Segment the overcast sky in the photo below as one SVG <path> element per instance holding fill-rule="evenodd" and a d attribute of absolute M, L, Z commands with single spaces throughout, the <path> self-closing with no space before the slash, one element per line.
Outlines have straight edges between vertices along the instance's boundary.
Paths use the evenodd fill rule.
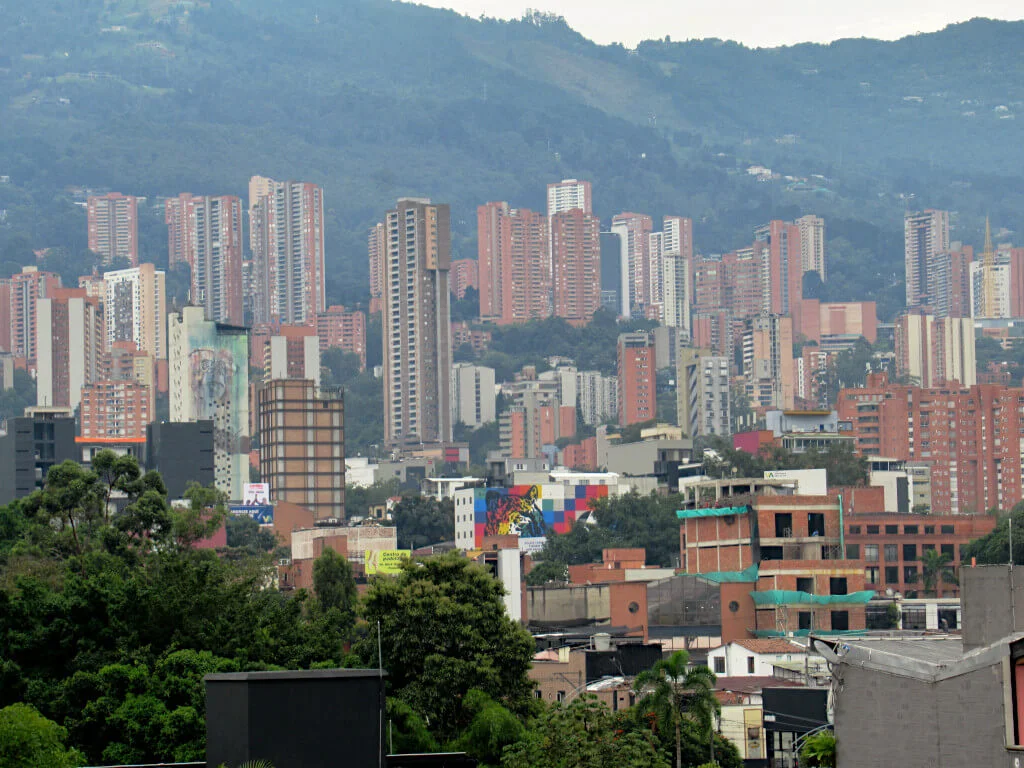
<path fill-rule="evenodd" d="M 936 31 L 951 23 L 979 16 L 1017 20 L 1024 19 L 1024 0 L 862 0 L 855 2 L 832 0 L 773 0 L 769 2 L 749 0 L 530 0 L 413 0 L 432 6 L 449 8 L 474 17 L 481 15 L 503 18 L 518 18 L 528 6 L 562 15 L 575 30 L 600 43 L 620 42 L 632 47 L 640 40 L 670 36 L 675 40 L 713 37 L 736 40 L 753 47 L 782 45 L 808 41 L 825 42 L 847 37 L 866 37 L 894 39 L 919 32 Z"/>

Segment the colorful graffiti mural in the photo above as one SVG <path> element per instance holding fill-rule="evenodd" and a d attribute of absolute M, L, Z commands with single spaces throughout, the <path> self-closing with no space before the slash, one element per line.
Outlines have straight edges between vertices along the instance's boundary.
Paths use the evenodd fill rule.
<path fill-rule="evenodd" d="M 576 520 L 577 514 L 587 510 L 593 500 L 608 497 L 608 487 L 596 485 L 571 485 L 546 484 L 514 486 L 509 488 L 474 489 L 474 531 L 477 546 L 482 546 L 484 536 L 514 534 L 520 536 L 520 549 L 533 552 L 543 546 L 543 542 L 550 533 L 564 533 L 569 531 Z"/>

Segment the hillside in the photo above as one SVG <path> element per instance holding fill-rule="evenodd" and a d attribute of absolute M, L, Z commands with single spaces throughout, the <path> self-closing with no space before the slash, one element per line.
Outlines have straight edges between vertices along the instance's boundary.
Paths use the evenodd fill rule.
<path fill-rule="evenodd" d="M 384 0 L 210 0 L 204 3 L 154 0 L 41 0 L 24 6 L 0 0 L 0 174 L 11 178 L 0 190 L 0 209 L 7 209 L 0 245 L 21 233 L 35 247 L 58 245 L 77 251 L 85 238 L 80 209 L 68 207 L 65 187 L 107 187 L 154 198 L 183 192 L 244 194 L 251 173 L 312 180 L 326 187 L 331 297 L 351 302 L 365 294 L 365 229 L 401 194 L 424 195 L 452 203 L 457 255 L 475 255 L 475 205 L 494 198 L 542 208 L 545 182 L 569 176 L 593 180 L 596 211 L 606 217 L 626 208 L 694 217 L 698 249 L 714 253 L 744 244 L 754 224 L 811 210 L 830 216 L 830 236 L 841 237 L 836 289 L 864 293 L 885 285 L 897 297 L 902 263 L 900 221 L 909 194 L 915 206 L 947 207 L 960 212 L 954 237 L 974 242 L 984 213 L 1008 230 L 1024 230 L 1024 65 L 1024 24 L 978 20 L 891 43 L 858 40 L 757 51 L 723 41 L 641 43 L 636 51 L 592 44 L 554 18 L 538 16 L 515 22 L 473 20 L 444 11 Z M 152 211 L 143 222 L 144 246 L 153 259 L 165 258 L 160 217 Z M 758 183 L 743 170 L 755 162 L 797 178 Z"/>

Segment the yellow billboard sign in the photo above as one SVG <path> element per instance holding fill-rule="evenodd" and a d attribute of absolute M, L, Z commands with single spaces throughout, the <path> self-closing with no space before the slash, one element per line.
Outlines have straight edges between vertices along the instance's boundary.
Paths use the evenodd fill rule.
<path fill-rule="evenodd" d="M 365 575 L 383 574 L 394 575 L 401 572 L 401 562 L 411 556 L 411 550 L 365 550 Z"/>

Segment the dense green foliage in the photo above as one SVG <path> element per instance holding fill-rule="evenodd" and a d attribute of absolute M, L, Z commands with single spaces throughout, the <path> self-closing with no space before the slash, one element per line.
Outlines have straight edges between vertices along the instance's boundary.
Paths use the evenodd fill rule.
<path fill-rule="evenodd" d="M 451 500 L 438 501 L 430 498 L 417 495 L 406 495 L 392 509 L 392 520 L 398 531 L 398 546 L 402 549 L 413 549 L 454 540 L 454 506 Z"/>
<path fill-rule="evenodd" d="M 1007 564 L 1010 560 L 1010 534 L 1009 527 L 1011 518 L 1013 523 L 1013 563 L 1024 564 L 1024 502 L 1017 504 L 1008 515 L 1001 516 L 992 532 L 968 544 L 964 548 L 960 558 L 962 563 L 970 562 L 971 558 L 977 558 L 978 564 Z"/>
<path fill-rule="evenodd" d="M 67 750 L 64 745 L 67 735 L 65 729 L 40 715 L 33 707 L 19 703 L 0 709 L 0 764 L 6 768 L 75 768 L 83 763 L 84 756 L 73 750 Z"/>
<path fill-rule="evenodd" d="M 5 389 L 0 389 L 0 424 L 10 418 L 22 416 L 26 407 L 36 405 L 36 387 L 34 379 L 25 370 L 15 370 L 12 387 Z"/>
<path fill-rule="evenodd" d="M 742 450 L 732 448 L 730 442 L 721 438 L 710 437 L 701 439 L 704 446 L 714 452 L 704 452 L 704 465 L 706 474 L 711 478 L 740 477 L 763 477 L 765 471 L 794 469 L 806 469 L 825 468 L 829 487 L 865 486 L 868 478 L 868 463 L 866 458 L 856 455 L 851 446 L 841 443 L 833 443 L 824 452 L 812 449 L 802 453 L 794 453 L 782 448 L 773 448 L 756 455 Z"/>
<path fill-rule="evenodd" d="M 834 768 L 837 764 L 837 741 L 833 733 L 828 731 L 822 731 L 807 738 L 802 745 L 800 752 L 801 763 L 809 766 L 821 768 Z"/>
<path fill-rule="evenodd" d="M 368 351 L 367 356 L 367 370 L 359 372 L 359 356 L 335 348 L 327 350 L 322 357 L 322 385 L 326 387 L 341 387 L 344 393 L 346 454 L 350 456 L 377 456 L 381 454 L 384 432 L 383 383 L 373 375 L 370 348 L 371 335 L 374 330 L 379 334 L 380 322 L 375 319 L 367 330 Z M 378 338 L 376 361 L 379 365 L 380 347 Z"/>

